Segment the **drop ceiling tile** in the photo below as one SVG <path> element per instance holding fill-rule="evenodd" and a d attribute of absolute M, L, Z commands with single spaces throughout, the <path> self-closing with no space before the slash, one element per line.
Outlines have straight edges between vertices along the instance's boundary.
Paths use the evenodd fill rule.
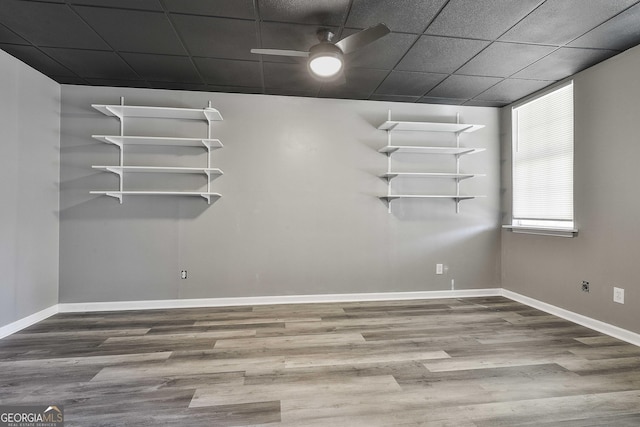
<path fill-rule="evenodd" d="M 354 0 L 346 24 L 350 28 L 366 28 L 381 22 L 386 24 L 392 31 L 412 33 L 422 33 L 438 12 L 446 2 L 446 0 L 404 0 L 400 1 L 370 0 Z"/>
<path fill-rule="evenodd" d="M 489 44 L 489 42 L 476 40 L 431 36 L 422 36 L 410 50 L 395 69 L 406 71 L 411 71 L 441 73 L 452 73 L 472 58 Z"/>
<path fill-rule="evenodd" d="M 389 71 L 381 70 L 366 69 L 358 68 L 350 68 L 345 71 L 346 77 L 346 84 L 326 83 L 322 85 L 319 96 L 323 97 L 340 98 L 345 98 L 366 99 L 372 94 L 385 78 Z"/>
<path fill-rule="evenodd" d="M 343 23 L 349 4 L 349 0 L 259 0 L 259 12 L 262 20 L 271 21 L 310 24 L 318 26 L 339 26 Z"/>
<path fill-rule="evenodd" d="M 495 107 L 499 108 L 507 105 L 509 104 L 505 102 L 495 101 L 491 101 L 475 100 L 471 99 L 462 105 L 468 106 L 487 107 Z"/>
<path fill-rule="evenodd" d="M 91 7 L 76 7 L 77 11 L 109 44 L 116 51 L 187 55 L 165 14 L 157 12 L 125 10 L 121 9 L 110 9 Z"/>
<path fill-rule="evenodd" d="M 540 4 L 540 0 L 520 0 L 516 1 L 510 0 L 451 0 L 427 29 L 426 34 L 494 40 L 523 18 Z"/>
<path fill-rule="evenodd" d="M 455 75 L 451 75 L 427 94 L 430 97 L 467 99 L 472 98 L 503 80 L 502 78 L 474 76 Z"/>
<path fill-rule="evenodd" d="M 253 87 L 231 86 L 207 85 L 207 91 L 212 92 L 238 93 L 251 94 L 263 94 L 264 92 L 261 87 Z"/>
<path fill-rule="evenodd" d="M 475 98 L 475 100 L 488 101 L 497 101 L 509 103 L 516 101 L 523 97 L 539 90 L 555 82 L 552 81 L 526 80 L 509 78 L 511 79 L 506 79 L 494 86 Z"/>
<path fill-rule="evenodd" d="M 48 76 L 71 77 L 75 77 L 74 73 L 51 58 L 44 53 L 33 46 L 13 45 L 0 44 L 0 48 L 35 69 Z"/>
<path fill-rule="evenodd" d="M 152 82 L 148 82 L 150 87 L 156 89 L 175 90 L 198 91 L 207 91 L 209 87 L 205 84 L 190 83 L 178 82 L 170 82 L 166 81 L 160 82 Z"/>
<path fill-rule="evenodd" d="M 334 88 L 331 88 L 321 92 L 318 96 L 320 98 L 342 99 L 353 100 L 368 100 L 371 93 L 363 92 L 351 92 L 347 90 Z"/>
<path fill-rule="evenodd" d="M 375 68 L 389 70 L 393 69 L 398 62 L 413 44 L 418 36 L 412 34 L 390 33 L 384 37 L 354 52 L 347 55 L 346 59 L 351 66 L 366 68 Z M 347 29 L 342 33 L 342 38 L 361 30 Z"/>
<path fill-rule="evenodd" d="M 620 14 L 585 34 L 568 45 L 572 47 L 597 48 L 617 50 L 625 50 L 638 44 L 640 37 L 640 4 L 638 4 Z"/>
<path fill-rule="evenodd" d="M 404 96 L 392 95 L 376 94 L 372 94 L 369 99 L 371 100 L 378 101 L 393 102 L 397 102 L 414 103 L 421 98 L 418 96 Z"/>
<path fill-rule="evenodd" d="M 558 80 L 574 74 L 584 69 L 616 54 L 617 51 L 574 48 L 560 48 L 546 57 L 515 74 L 513 77 L 518 78 L 544 80 Z"/>
<path fill-rule="evenodd" d="M 424 96 L 417 101 L 420 103 L 434 104 L 455 105 L 461 105 L 468 101 L 467 99 L 440 98 L 434 97 L 430 97 Z"/>
<path fill-rule="evenodd" d="M 560 46 L 566 44 L 590 30 L 605 20 L 610 18 L 638 1 L 636 0 L 590 0 L 587 5 L 584 0 L 547 0 L 537 9 L 503 35 L 499 40 L 529 43 L 551 44 Z"/>
<path fill-rule="evenodd" d="M 445 74 L 427 73 L 423 73 L 400 71 L 392 71 L 377 89 L 375 94 L 412 96 L 421 96 L 430 90 L 448 76 Z"/>
<path fill-rule="evenodd" d="M 305 67 L 298 64 L 274 63 L 263 63 L 264 76 L 265 82 L 265 87 L 269 89 L 285 89 L 291 91 L 314 91 L 316 94 L 321 84 L 312 78 Z"/>
<path fill-rule="evenodd" d="M 149 81 L 172 81 L 188 83 L 203 83 L 195 67 L 189 57 L 181 56 L 157 55 L 133 53 L 121 53 L 122 58 L 140 75 L 142 79 Z"/>
<path fill-rule="evenodd" d="M 25 45 L 29 43 L 21 37 L 3 25 L 0 25 L 0 43 L 17 44 L 21 44 Z"/>
<path fill-rule="evenodd" d="M 83 79 L 79 78 L 80 77 L 64 76 L 51 76 L 51 78 L 55 81 L 60 84 L 75 85 L 88 85 L 89 83 Z"/>
<path fill-rule="evenodd" d="M 320 42 L 317 36 L 318 27 L 311 25 L 263 22 L 260 27 L 261 33 L 262 46 L 254 45 L 253 47 L 293 50 L 308 51 L 310 47 Z M 297 58 L 262 55 L 263 59 L 272 62 L 304 62 L 304 59 Z M 327 27 L 327 29 L 333 32 L 337 31 L 339 27 Z M 259 58 L 259 55 L 252 55 L 254 60 Z"/>
<path fill-rule="evenodd" d="M 248 19 L 255 19 L 255 14 L 252 0 L 164 0 L 165 7 L 171 12 L 205 15 L 221 17 L 226 17 Z"/>
<path fill-rule="evenodd" d="M 251 87 L 258 87 L 262 86 L 261 71 L 260 63 L 258 62 L 223 59 L 199 58 L 194 59 L 197 66 L 207 83 L 213 85 Z"/>
<path fill-rule="evenodd" d="M 498 42 L 494 42 L 484 50 L 458 70 L 457 73 L 468 75 L 506 77 L 510 76 L 534 62 L 554 51 L 556 47 L 538 45 L 522 44 Z"/>
<path fill-rule="evenodd" d="M 74 72 L 81 77 L 86 78 L 112 79 L 123 80 L 140 80 L 139 76 L 114 52 L 70 49 L 58 48 L 42 48 L 45 52 L 54 59 Z"/>
<path fill-rule="evenodd" d="M 67 0 L 68 3 L 80 5 L 99 6 L 114 8 L 136 9 L 141 10 L 151 10 L 162 11 L 162 6 L 158 0 L 86 0 Z"/>
<path fill-rule="evenodd" d="M 128 80 L 96 78 L 87 78 L 86 80 L 90 85 L 95 86 L 123 87 L 146 88 L 150 88 L 151 86 L 149 83 L 141 80 Z"/>
<path fill-rule="evenodd" d="M 11 0 L 1 0 L 0 5 L 0 22 L 31 43 L 40 46 L 97 49 L 108 50 L 109 46 L 65 4 L 46 3 Z"/>
<path fill-rule="evenodd" d="M 190 54 L 195 56 L 255 60 L 255 56 L 250 53 L 250 49 L 257 46 L 256 24 L 252 21 L 241 20 L 228 18 L 219 18 L 187 15 L 171 14 L 171 19 Z"/>
<path fill-rule="evenodd" d="M 319 89 L 307 90 L 287 88 L 267 88 L 264 93 L 268 95 L 285 96 L 294 96 L 311 97 L 315 98 Z"/>

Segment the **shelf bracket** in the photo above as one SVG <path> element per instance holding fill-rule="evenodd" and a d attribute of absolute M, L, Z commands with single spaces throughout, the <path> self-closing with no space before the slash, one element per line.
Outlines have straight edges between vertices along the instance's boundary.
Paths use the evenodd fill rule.
<path fill-rule="evenodd" d="M 116 198 L 118 199 L 120 204 L 124 203 L 123 202 L 123 199 L 122 194 L 110 192 L 106 192 L 106 195 L 112 197 Z"/>
<path fill-rule="evenodd" d="M 217 200 L 220 196 L 216 195 L 213 195 L 205 193 L 201 193 L 200 196 L 204 198 L 207 202 L 207 204 L 211 205 L 213 199 Z"/>
<path fill-rule="evenodd" d="M 121 149 L 123 148 L 123 144 L 120 142 L 116 141 L 112 138 L 108 136 L 104 136 L 104 140 L 112 144 L 117 146 Z"/>
<path fill-rule="evenodd" d="M 206 200 L 209 205 L 211 204 L 211 196 L 207 194 L 202 193 L 201 195 L 200 193 L 201 197 L 202 197 Z"/>
<path fill-rule="evenodd" d="M 121 178 L 123 174 L 123 172 L 122 168 L 115 167 L 106 167 L 106 170 L 112 173 L 117 174 Z M 120 191 L 122 191 L 121 189 Z"/>
<path fill-rule="evenodd" d="M 391 203 L 392 199 L 388 197 L 384 198 L 380 198 L 387 207 L 388 214 L 392 212 L 391 207 Z"/>

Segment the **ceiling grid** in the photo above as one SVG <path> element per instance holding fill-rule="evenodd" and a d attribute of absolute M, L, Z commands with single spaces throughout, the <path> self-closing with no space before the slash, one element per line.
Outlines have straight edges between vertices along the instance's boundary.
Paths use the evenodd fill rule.
<path fill-rule="evenodd" d="M 589 0 L 589 8 L 580 0 L 147 0 L 1 0 L 0 5 L 0 48 L 60 83 L 70 84 L 266 94 L 501 107 L 576 73 L 640 43 L 640 0 Z M 249 53 L 251 48 L 270 48 L 306 51 L 317 42 L 316 33 L 319 29 L 332 30 L 338 40 L 383 21 L 392 33 L 345 57 L 346 83 L 320 83 L 309 76 L 304 58 L 268 57 Z"/>

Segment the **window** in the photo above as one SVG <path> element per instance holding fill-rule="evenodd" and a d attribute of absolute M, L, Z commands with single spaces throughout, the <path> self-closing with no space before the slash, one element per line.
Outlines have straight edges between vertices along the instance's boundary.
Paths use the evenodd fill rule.
<path fill-rule="evenodd" d="M 513 201 L 512 228 L 563 230 L 570 231 L 574 229 L 573 188 L 573 84 L 572 82 L 553 91 L 512 109 L 513 131 Z"/>

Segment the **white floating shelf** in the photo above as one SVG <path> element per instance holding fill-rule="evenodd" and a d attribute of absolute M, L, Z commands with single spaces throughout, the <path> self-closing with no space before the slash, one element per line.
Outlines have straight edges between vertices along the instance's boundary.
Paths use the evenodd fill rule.
<path fill-rule="evenodd" d="M 421 178 L 446 178 L 462 180 L 478 176 L 485 176 L 481 174 L 469 174 L 447 173 L 418 173 L 412 172 L 408 173 L 404 172 L 389 172 L 379 176 L 382 178 L 388 179 L 392 179 L 398 177 Z"/>
<path fill-rule="evenodd" d="M 377 150 L 381 153 L 390 154 L 397 152 L 400 153 L 423 154 L 432 154 L 455 155 L 460 155 L 471 154 L 485 151 L 484 148 L 449 147 L 437 147 L 415 146 L 403 146 L 389 145 Z"/>
<path fill-rule="evenodd" d="M 397 131 L 413 131 L 432 132 L 467 133 L 476 131 L 484 127 L 484 125 L 463 124 L 451 123 L 416 122 L 408 121 L 395 121 L 387 120 L 378 127 L 379 130 Z"/>
<path fill-rule="evenodd" d="M 197 196 L 205 198 L 210 205 L 212 199 L 221 197 L 220 193 L 204 192 L 180 191 L 91 191 L 90 194 L 100 195 L 104 195 L 116 198 L 122 203 L 122 196 L 137 195 L 149 195 L 172 196 Z"/>
<path fill-rule="evenodd" d="M 92 166 L 94 169 L 106 171 L 118 174 L 125 172 L 154 173 L 167 173 L 190 174 L 217 175 L 222 175 L 223 171 L 217 168 L 205 168 L 183 167 L 165 167 L 143 166 Z"/>
<path fill-rule="evenodd" d="M 222 148 L 223 146 L 220 140 L 216 139 L 198 138 L 161 137 L 137 136 L 98 135 L 91 135 L 95 139 L 107 143 L 119 146 L 128 145 L 148 145 L 171 146 L 182 146 L 205 147 L 213 149 Z"/>
<path fill-rule="evenodd" d="M 110 105 L 92 104 L 92 107 L 108 116 L 114 116 L 119 118 L 128 117 L 153 118 L 181 119 L 194 120 L 219 121 L 223 120 L 219 111 L 213 108 L 194 109 L 188 108 L 160 107 L 140 106 L 118 105 Z"/>
<path fill-rule="evenodd" d="M 388 202 L 397 199 L 405 199 L 409 198 L 416 199 L 452 199 L 457 201 L 464 200 L 473 199 L 479 197 L 484 197 L 486 196 L 470 195 L 389 195 L 385 196 L 379 196 L 379 198 Z"/>

